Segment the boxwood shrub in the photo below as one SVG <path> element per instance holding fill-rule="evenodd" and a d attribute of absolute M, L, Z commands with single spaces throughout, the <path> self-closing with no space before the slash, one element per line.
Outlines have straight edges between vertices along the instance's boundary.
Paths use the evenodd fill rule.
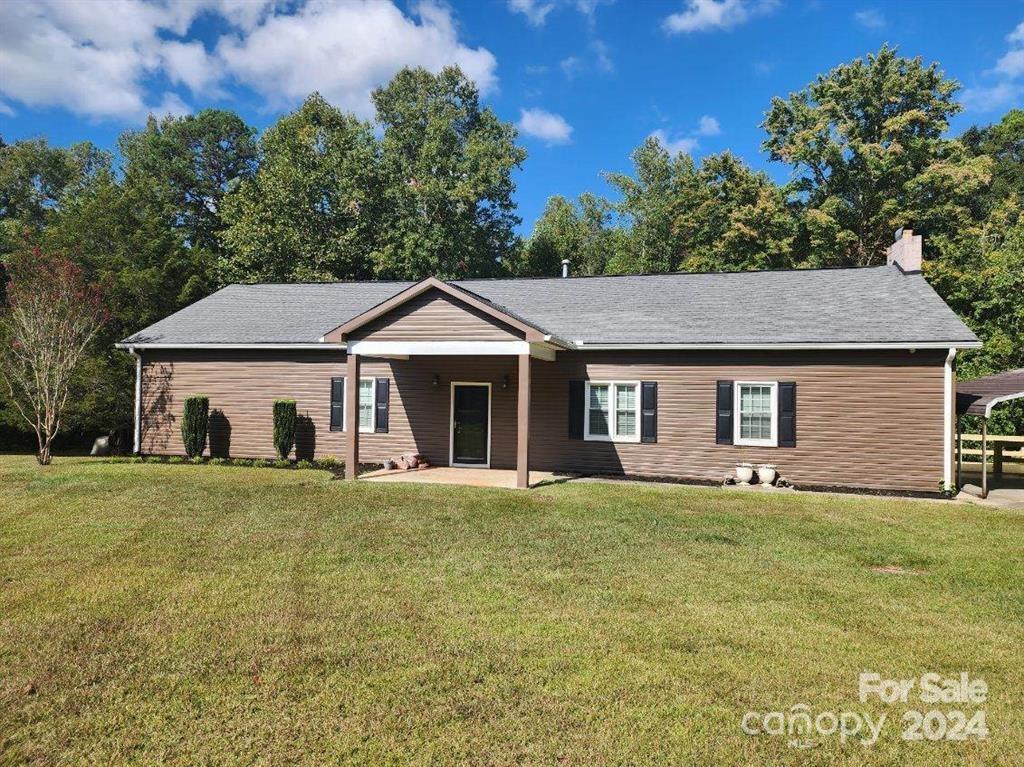
<path fill-rule="evenodd" d="M 205 447 L 207 436 L 209 420 L 209 398 L 204 395 L 193 395 L 185 399 L 184 410 L 181 425 L 181 434 L 187 456 L 191 458 L 201 457 Z"/>

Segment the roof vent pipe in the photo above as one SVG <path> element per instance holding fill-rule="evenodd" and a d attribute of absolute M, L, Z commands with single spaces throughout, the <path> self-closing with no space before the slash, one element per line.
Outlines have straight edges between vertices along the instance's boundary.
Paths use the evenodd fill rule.
<path fill-rule="evenodd" d="M 564 259 L 561 261 L 562 269 L 562 277 L 566 279 L 569 275 L 569 271 L 570 259 Z"/>
<path fill-rule="evenodd" d="M 896 230 L 894 242 L 886 251 L 888 265 L 895 265 L 905 273 L 916 273 L 921 272 L 923 256 L 921 235 L 915 235 L 910 228 Z"/>

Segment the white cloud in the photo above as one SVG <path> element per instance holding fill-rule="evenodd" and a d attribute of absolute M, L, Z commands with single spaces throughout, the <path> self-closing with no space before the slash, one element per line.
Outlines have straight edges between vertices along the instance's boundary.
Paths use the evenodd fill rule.
<path fill-rule="evenodd" d="M 670 155 L 683 154 L 691 154 L 698 146 L 698 139 L 690 136 L 682 137 L 670 138 L 668 133 L 662 129 L 656 129 L 649 136 L 659 142 Z"/>
<path fill-rule="evenodd" d="M 886 18 L 880 11 L 873 9 L 864 9 L 856 12 L 853 15 L 855 22 L 866 29 L 873 30 L 879 30 L 885 28 L 887 24 Z"/>
<path fill-rule="evenodd" d="M 507 0 L 507 4 L 510 11 L 524 15 L 529 23 L 534 26 L 543 26 L 547 16 L 555 7 L 554 2 L 537 2 L 537 0 Z"/>
<path fill-rule="evenodd" d="M 369 93 L 404 66 L 422 66 L 435 72 L 447 64 L 458 64 L 485 94 L 496 86 L 496 60 L 489 50 L 462 45 L 451 10 L 428 1 L 407 14 L 385 0 L 309 0 L 299 7 L 276 0 L 190 0 L 186 2 L 153 3 L 142 0 L 110 0 L 102 4 L 43 0 L 35 3 L 0 3 L 0 98 L 31 108 L 60 107 L 91 118 L 141 120 L 148 111 L 178 113 L 187 109 L 181 93 L 152 91 L 153 83 L 163 76 L 172 87 L 214 98 L 224 95 L 224 86 L 234 79 L 264 96 L 271 108 L 290 106 L 316 89 L 338 105 L 367 117 L 371 112 Z M 229 28 L 212 49 L 186 37 L 194 20 L 205 12 L 217 17 Z"/>
<path fill-rule="evenodd" d="M 984 73 L 988 81 L 963 90 L 962 101 L 968 110 L 980 112 L 989 112 L 1020 104 L 1024 91 L 1024 84 L 1018 80 L 1024 73 L 1024 22 L 1020 22 L 1006 37 L 1010 49 L 996 61 L 995 68 Z"/>
<path fill-rule="evenodd" d="M 167 41 L 162 45 L 160 52 L 165 72 L 172 83 L 184 85 L 194 93 L 214 91 L 211 95 L 220 95 L 220 90 L 213 87 L 222 74 L 219 62 L 213 61 L 200 41 L 189 42 Z"/>
<path fill-rule="evenodd" d="M 1024 21 L 1021 21 L 1007 37 L 1007 42 L 1019 44 L 1024 43 Z"/>
<path fill-rule="evenodd" d="M 517 126 L 522 133 L 542 140 L 549 144 L 564 144 L 570 141 L 573 128 L 562 116 L 538 108 L 521 109 L 521 116 Z"/>
<path fill-rule="evenodd" d="M 583 69 L 583 62 L 581 58 L 577 56 L 569 56 L 559 62 L 559 66 L 562 71 L 564 76 L 568 79 L 574 79 Z"/>
<path fill-rule="evenodd" d="M 965 89 L 962 94 L 962 101 L 967 110 L 980 112 L 990 112 L 1005 108 L 1018 102 L 1022 93 L 1022 88 L 1020 84 L 1008 81 L 1004 81 L 990 86 L 978 86 Z"/>
<path fill-rule="evenodd" d="M 509 11 L 521 14 L 525 17 L 530 25 L 538 27 L 545 25 L 548 15 L 554 10 L 571 6 L 586 19 L 587 23 L 593 25 L 596 9 L 601 4 L 616 2 L 613 0 L 505 0 Z"/>
<path fill-rule="evenodd" d="M 293 15 L 273 15 L 247 35 L 233 35 L 222 38 L 216 50 L 230 73 L 238 80 L 265 96 L 272 107 L 284 107 L 317 90 L 333 103 L 365 117 L 373 114 L 369 95 L 374 88 L 390 79 L 402 66 L 420 66 L 436 72 L 446 65 L 457 64 L 484 94 L 496 87 L 496 59 L 487 49 L 467 47 L 460 43 L 450 10 L 426 3 L 417 7 L 418 20 L 405 15 L 393 3 L 365 0 L 340 5 L 319 0 L 309 3 Z"/>
<path fill-rule="evenodd" d="M 686 0 L 684 10 L 670 15 L 662 21 L 663 30 L 670 34 L 678 34 L 714 30 L 727 30 L 745 22 L 753 17 L 771 12 L 778 5 L 777 0 Z"/>
<path fill-rule="evenodd" d="M 719 121 L 714 117 L 705 115 L 700 118 L 697 133 L 703 136 L 711 136 L 721 134 L 721 127 Z"/>
<path fill-rule="evenodd" d="M 598 69 L 603 72 L 608 73 L 614 72 L 615 66 L 611 58 L 609 49 L 606 43 L 599 39 L 594 39 L 590 44 L 590 48 L 594 55 L 595 63 Z"/>
<path fill-rule="evenodd" d="M 1014 78 L 1024 73 L 1024 49 L 1015 49 L 1009 51 L 1000 58 L 996 64 L 995 69 L 998 73 Z"/>

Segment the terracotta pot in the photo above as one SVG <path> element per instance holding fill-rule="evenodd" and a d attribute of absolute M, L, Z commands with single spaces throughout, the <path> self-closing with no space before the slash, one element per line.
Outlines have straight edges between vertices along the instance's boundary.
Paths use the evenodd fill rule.
<path fill-rule="evenodd" d="M 771 486 L 777 475 L 776 466 L 769 464 L 765 464 L 758 467 L 758 477 L 763 487 L 764 486 Z"/>
<path fill-rule="evenodd" d="M 749 485 L 754 473 L 753 464 L 741 463 L 736 465 L 736 474 L 737 482 L 742 485 Z"/>

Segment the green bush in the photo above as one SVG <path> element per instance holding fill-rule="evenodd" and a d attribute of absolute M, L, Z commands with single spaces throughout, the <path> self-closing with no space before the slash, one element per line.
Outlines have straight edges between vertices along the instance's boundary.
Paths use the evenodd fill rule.
<path fill-rule="evenodd" d="M 185 462 L 185 458 L 181 456 L 171 456 L 166 460 L 170 464 L 181 464 Z"/>
<path fill-rule="evenodd" d="M 291 451 L 295 441 L 296 422 L 297 418 L 296 405 L 295 400 L 275 400 L 273 404 L 273 442 L 279 459 L 287 459 Z"/>
<path fill-rule="evenodd" d="M 226 458 L 220 457 L 215 457 L 210 459 L 208 463 L 211 465 L 219 466 L 228 464 L 230 462 Z"/>
<path fill-rule="evenodd" d="M 315 468 L 313 462 L 306 460 L 299 460 L 295 465 L 295 469 L 311 469 Z"/>
<path fill-rule="evenodd" d="M 320 459 L 316 462 L 318 467 L 322 469 L 331 470 L 339 468 L 342 464 L 338 459 L 332 456 L 326 456 Z"/>
<path fill-rule="evenodd" d="M 235 459 L 232 461 L 232 465 L 242 467 L 250 467 L 254 466 L 256 462 L 251 459 L 242 458 L 240 459 Z"/>
<path fill-rule="evenodd" d="M 292 468 L 292 462 L 286 459 L 280 459 L 271 463 L 274 468 L 284 469 L 288 469 Z"/>
<path fill-rule="evenodd" d="M 192 395 L 185 400 L 184 409 L 181 425 L 181 433 L 186 453 L 189 458 L 201 457 L 206 443 L 209 421 L 209 398 L 204 395 Z"/>

